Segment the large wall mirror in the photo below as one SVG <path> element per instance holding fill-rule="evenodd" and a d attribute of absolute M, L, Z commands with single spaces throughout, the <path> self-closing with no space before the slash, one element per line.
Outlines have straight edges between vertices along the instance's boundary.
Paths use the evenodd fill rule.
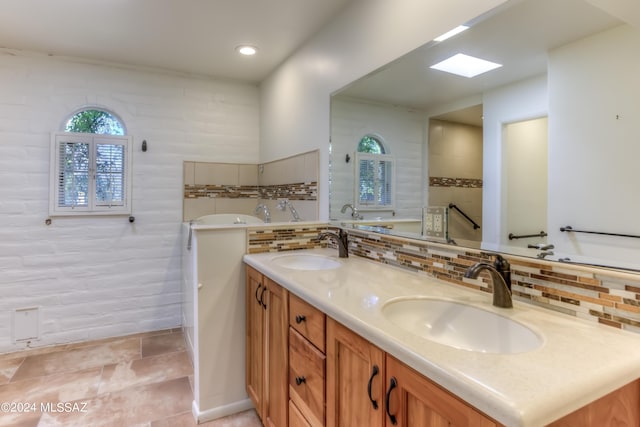
<path fill-rule="evenodd" d="M 640 269 L 640 173 L 640 55 L 640 17 L 634 1 L 566 0 L 519 0 L 510 2 L 465 24 L 468 29 L 443 41 L 432 41 L 332 95 L 331 118 L 330 219 L 346 226 L 377 227 L 377 231 L 551 260 Z M 495 63 L 498 67 L 471 77 L 457 75 L 431 67 L 459 53 Z M 362 138 L 378 141 L 384 149 L 384 154 L 362 152 Z M 463 72 L 470 72 L 469 65 L 463 65 Z"/>

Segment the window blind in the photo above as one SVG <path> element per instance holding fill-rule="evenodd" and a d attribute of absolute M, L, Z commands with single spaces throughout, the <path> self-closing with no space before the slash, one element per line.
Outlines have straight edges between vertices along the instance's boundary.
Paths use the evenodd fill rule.
<path fill-rule="evenodd" d="M 124 185 L 125 181 L 125 153 L 124 146 L 119 144 L 96 144 L 96 178 L 95 182 L 96 188 L 96 205 L 101 206 L 106 206 L 123 205 L 125 198 L 125 189 Z"/>
<path fill-rule="evenodd" d="M 357 159 L 357 174 L 358 186 L 356 195 L 359 207 L 368 208 L 388 208 L 393 207 L 393 159 L 391 156 L 383 155 L 356 153 Z"/>
<path fill-rule="evenodd" d="M 59 153 L 58 196 L 58 206 L 63 207 L 88 207 L 89 183 L 89 173 L 90 155 L 89 144 L 85 143 L 71 142 L 61 142 L 59 146 Z"/>

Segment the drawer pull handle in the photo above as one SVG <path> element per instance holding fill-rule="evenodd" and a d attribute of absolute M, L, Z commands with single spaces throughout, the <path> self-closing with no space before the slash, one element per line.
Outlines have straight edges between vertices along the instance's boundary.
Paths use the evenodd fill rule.
<path fill-rule="evenodd" d="M 306 320 L 306 316 L 302 315 L 296 315 L 295 320 L 298 325 Z"/>
<path fill-rule="evenodd" d="M 397 381 L 395 377 L 390 378 L 390 384 L 386 394 L 386 411 L 389 418 L 389 419 L 393 425 L 397 425 L 397 421 L 396 416 L 391 414 L 390 411 L 390 396 L 392 391 L 397 385 Z"/>
<path fill-rule="evenodd" d="M 376 365 L 374 365 L 372 371 L 370 378 L 368 382 L 367 391 L 368 389 L 368 396 L 371 402 L 373 409 L 376 410 L 378 409 L 378 405 L 377 400 L 374 400 L 372 396 L 372 383 L 375 376 L 378 375 L 379 371 L 379 367 Z"/>
<path fill-rule="evenodd" d="M 298 386 L 306 382 L 306 378 L 303 376 L 297 376 L 295 379 L 295 381 Z"/>
<path fill-rule="evenodd" d="M 267 307 L 266 303 L 264 301 L 264 295 L 267 290 L 266 285 L 262 290 L 260 296 L 259 301 L 261 305 L 262 305 L 265 310 Z"/>
<path fill-rule="evenodd" d="M 262 287 L 262 285 L 260 282 L 259 285 L 256 289 L 255 294 L 255 298 L 258 303 L 261 304 L 260 297 L 259 299 L 258 293 Z"/>

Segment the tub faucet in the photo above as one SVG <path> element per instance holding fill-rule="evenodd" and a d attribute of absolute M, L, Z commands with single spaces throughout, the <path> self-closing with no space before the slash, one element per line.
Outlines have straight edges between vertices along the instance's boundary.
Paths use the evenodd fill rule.
<path fill-rule="evenodd" d="M 291 202 L 287 199 L 280 199 L 278 202 L 277 206 L 279 210 L 284 211 L 288 207 L 292 216 L 292 222 L 297 222 L 301 221 L 301 219 L 297 211 Z"/>
<path fill-rule="evenodd" d="M 351 204 L 344 204 L 341 209 L 341 213 L 346 213 L 346 209 L 351 209 L 352 212 L 351 215 L 353 219 L 359 220 L 363 219 L 362 215 L 359 214 L 358 209 Z"/>
<path fill-rule="evenodd" d="M 337 234 L 335 232 L 329 231 L 323 232 L 318 235 L 318 240 L 329 239 L 334 240 L 338 246 L 339 258 L 348 258 L 348 236 L 347 232 L 342 229 L 340 229 Z"/>
<path fill-rule="evenodd" d="M 546 256 L 550 256 L 554 255 L 554 252 L 552 251 L 542 251 L 537 254 L 536 258 L 541 259 L 545 259 Z"/>
<path fill-rule="evenodd" d="M 512 301 L 510 271 L 510 265 L 502 256 L 497 255 L 493 265 L 485 263 L 477 263 L 467 269 L 464 275 L 467 278 L 476 278 L 483 269 L 488 271 L 493 285 L 493 305 L 502 308 L 513 308 Z"/>
<path fill-rule="evenodd" d="M 258 204 L 255 210 L 255 213 L 258 214 L 262 212 L 264 218 L 264 222 L 266 223 L 270 223 L 271 221 L 270 213 L 268 207 L 264 204 Z"/>

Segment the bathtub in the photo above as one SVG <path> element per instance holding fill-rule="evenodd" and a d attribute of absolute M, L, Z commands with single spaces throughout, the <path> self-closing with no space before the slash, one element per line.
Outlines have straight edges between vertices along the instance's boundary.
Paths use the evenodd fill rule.
<path fill-rule="evenodd" d="M 209 215 L 202 216 L 194 220 L 194 224 L 203 225 L 216 225 L 239 224 L 259 224 L 264 222 L 259 218 L 254 216 L 243 214 L 213 214 Z"/>
<path fill-rule="evenodd" d="M 421 233 L 422 222 L 421 219 L 405 218 L 407 219 L 393 218 L 373 218 L 375 219 L 351 220 L 340 220 L 340 224 L 348 226 L 361 226 L 380 227 L 392 230 L 395 232 Z"/>

